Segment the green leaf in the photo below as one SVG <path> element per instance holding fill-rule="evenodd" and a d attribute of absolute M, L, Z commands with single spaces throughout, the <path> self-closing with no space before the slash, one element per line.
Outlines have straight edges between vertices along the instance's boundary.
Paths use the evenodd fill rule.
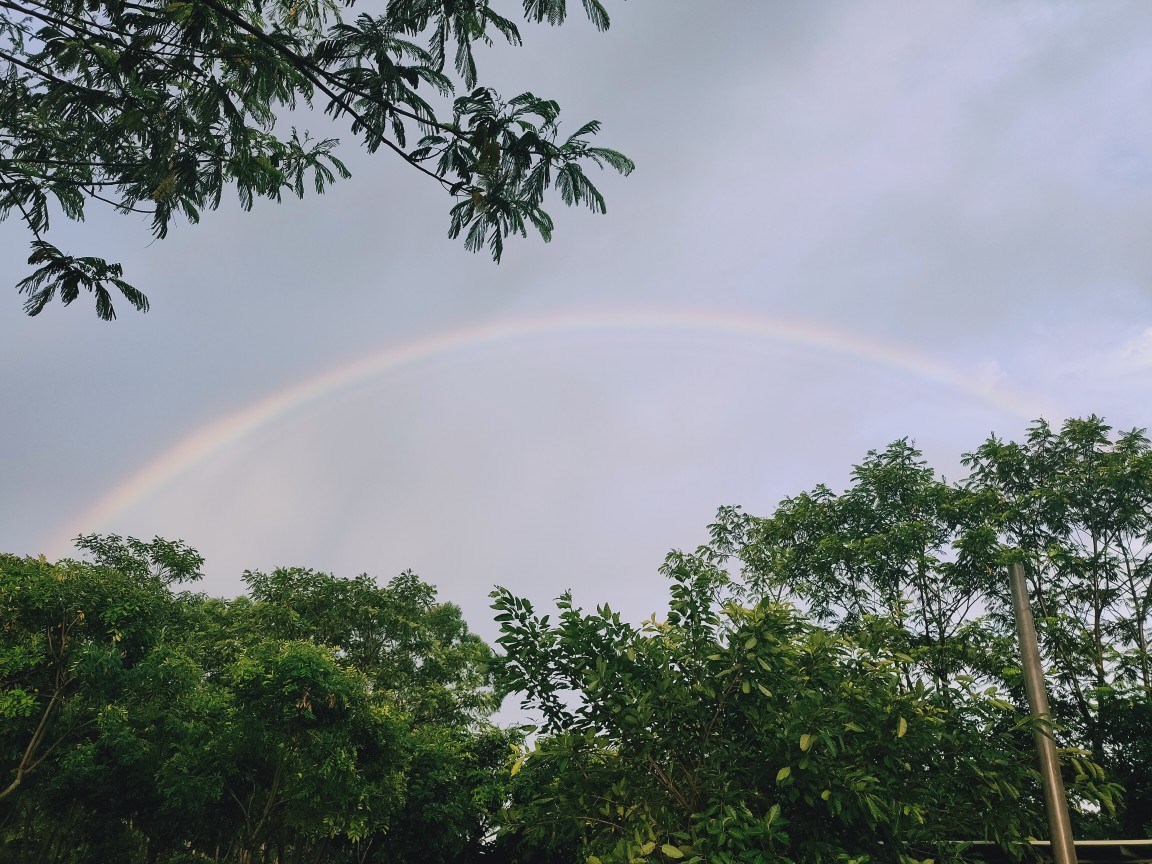
<path fill-rule="evenodd" d="M 780 807 L 779 803 L 774 803 L 765 816 L 765 822 L 769 827 L 778 818 L 780 811 Z"/>
<path fill-rule="evenodd" d="M 666 856 L 673 859 L 679 859 L 683 857 L 684 853 L 676 847 L 666 843 L 661 846 L 662 853 Z"/>
<path fill-rule="evenodd" d="M 776 776 L 776 782 L 779 783 L 783 781 L 789 777 L 791 773 L 791 766 L 785 766 L 779 770 Z"/>

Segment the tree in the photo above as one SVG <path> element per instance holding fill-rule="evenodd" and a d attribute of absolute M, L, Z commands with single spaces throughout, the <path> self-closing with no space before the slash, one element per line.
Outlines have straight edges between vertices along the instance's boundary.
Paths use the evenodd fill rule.
<path fill-rule="evenodd" d="M 843 633 L 854 634 L 870 614 L 896 626 L 891 635 L 908 687 L 922 680 L 947 699 L 952 683 L 973 680 L 996 686 L 1022 709 L 1025 702 L 1006 568 L 1011 561 L 1025 562 L 1060 743 L 1085 750 L 1127 790 L 1118 825 L 1081 810 L 1080 831 L 1141 836 L 1152 829 L 1152 788 L 1147 754 L 1138 744 L 1151 702 L 1149 644 L 1152 621 L 1152 449 L 1142 429 L 1116 434 L 1098 417 L 1066 421 L 1058 431 L 1038 420 L 1022 444 L 992 438 L 962 459 L 972 473 L 959 484 L 949 484 L 924 463 L 922 456 L 906 439 L 872 453 L 853 471 L 851 487 L 839 494 L 823 486 L 783 501 L 771 516 L 759 519 L 733 508 L 722 508 L 707 551 L 717 562 L 735 561 L 758 595 L 794 601 Z M 1078 772 L 1069 763 L 1068 780 Z"/>
<path fill-rule="evenodd" d="M 989 839 L 1010 848 L 1037 830 L 1042 819 L 1027 720 L 1020 720 L 1012 704 L 961 685 L 947 703 L 923 685 L 906 688 L 891 646 L 894 626 L 870 616 L 852 638 L 815 626 L 786 605 L 765 598 L 747 605 L 723 569 L 706 556 L 671 555 L 666 565 L 672 596 L 667 615 L 634 628 L 605 606 L 585 615 L 566 594 L 558 600 L 559 619 L 537 615 L 531 603 L 501 590 L 494 594 L 504 653 L 498 664 L 502 680 L 543 717 L 542 737 L 516 767 L 533 794 L 519 796 L 510 812 L 504 844 L 518 860 L 568 860 L 596 862 L 789 862 L 966 860 L 963 840 Z"/>
<path fill-rule="evenodd" d="M 139 672 L 155 651 L 162 634 L 174 623 L 169 589 L 153 576 L 142 577 L 136 567 L 125 573 L 109 567 L 68 560 L 51 564 L 47 560 L 0 555 L 0 846 L 10 847 L 17 860 L 40 860 L 54 848 L 72 848 L 77 857 L 71 860 L 102 860 L 100 852 L 122 841 L 126 823 L 121 819 L 95 823 L 83 843 L 76 845 L 74 832 L 86 823 L 83 804 L 75 793 L 96 794 L 102 786 L 75 781 L 93 776 L 87 769 L 118 726 L 124 706 L 138 696 Z M 106 800 L 132 802 L 140 798 L 131 772 L 124 772 L 125 785 Z"/>
<path fill-rule="evenodd" d="M 467 630 L 457 607 L 436 601 L 436 590 L 407 572 L 381 587 L 366 575 L 350 581 L 296 567 L 246 575 L 254 596 L 225 600 L 172 590 L 178 581 L 197 577 L 203 559 L 179 541 L 90 536 L 79 543 L 98 563 L 0 556 L 0 860 L 77 864 L 114 860 L 134 864 L 185 864 L 196 861 L 356 864 L 397 860 L 436 864 L 480 858 L 506 796 L 507 756 L 520 733 L 496 729 L 486 719 L 497 703 L 489 687 L 488 648 Z"/>
<path fill-rule="evenodd" d="M 45 560 L 0 555 L 0 717 L 0 802 L 12 797 L 79 732 L 97 721 L 101 706 L 121 692 L 127 671 L 149 651 L 163 622 L 164 590 L 156 583 L 102 567 L 67 560 L 54 566 Z"/>
<path fill-rule="evenodd" d="M 406 719 L 400 743 L 407 760 L 397 808 L 389 816 L 387 835 L 374 838 L 372 847 L 388 859 L 435 864 L 473 860 L 479 856 L 506 797 L 506 759 L 510 746 L 522 738 L 516 730 L 499 730 L 487 721 L 501 703 L 492 689 L 491 650 L 466 625 L 457 606 L 438 601 L 436 590 L 407 570 L 381 586 L 367 574 L 348 580 L 305 568 L 279 568 L 269 573 L 250 571 L 245 574 L 258 629 L 277 638 L 307 640 L 337 648 L 337 663 L 364 676 L 375 699 Z"/>
<path fill-rule="evenodd" d="M 1042 650 L 1051 662 L 1050 685 L 1054 689 L 1053 710 L 1073 740 L 1085 747 L 1129 790 L 1121 822 L 1128 836 L 1152 835 L 1152 773 L 1146 747 L 1140 757 L 1139 730 L 1147 729 L 1152 702 L 1152 491 L 1152 446 L 1142 428 L 1116 433 L 1099 417 L 1066 420 L 1058 431 L 1042 420 L 1033 423 L 1023 444 L 992 438 L 964 459 L 972 473 L 966 487 L 992 500 L 988 525 L 1007 551 L 1003 560 L 1021 556 L 1026 565 Z M 987 595 L 987 608 L 1007 626 L 1011 607 L 1003 590 Z"/>
<path fill-rule="evenodd" d="M 564 203 L 605 211 L 605 200 L 583 171 L 591 163 L 629 174 L 634 163 L 614 150 L 590 145 L 600 123 L 587 121 L 568 136 L 560 133 L 558 104 L 527 92 L 509 99 L 480 84 L 474 48 L 500 39 L 516 46 L 522 41 L 516 23 L 493 10 L 489 0 L 387 0 L 382 9 L 351 16 L 352 0 L 89 0 L 0 0 L 0 219 L 15 214 L 33 235 L 30 275 L 18 284 L 28 314 L 37 315 L 56 295 L 67 306 L 84 290 L 94 293 L 98 316 L 114 319 L 113 294 L 118 292 L 139 311 L 149 308 L 146 296 L 123 279 L 122 267 L 96 256 L 69 256 L 45 239 L 53 206 L 67 219 L 83 220 L 87 204 L 98 201 L 121 213 L 146 213 L 155 236 L 164 237 L 177 216 L 196 223 L 206 209 L 218 208 L 224 188 L 233 185 L 245 210 L 259 197 L 275 200 L 313 188 L 319 193 L 348 171 L 336 152 L 337 141 L 282 127 L 284 111 L 319 102 L 331 117 L 344 121 L 369 152 L 386 149 L 454 196 L 448 234 L 500 260 L 505 238 L 532 228 L 548 241 L 554 225 L 543 206 L 547 189 L 554 187 Z M 566 19 L 566 0 L 524 0 L 524 19 L 558 25 Z M 601 31 L 610 25 L 601 0 L 581 0 L 588 17 Z"/>
<path fill-rule="evenodd" d="M 379 861 L 405 861 L 409 864 L 465 864 L 485 859 L 489 852 L 488 848 L 509 794 L 509 753 L 523 741 L 518 729 L 501 729 L 488 725 L 475 729 L 465 729 L 438 724 L 412 724 L 404 743 L 409 759 L 402 809 L 391 818 L 387 836 L 381 839 Z"/>
<path fill-rule="evenodd" d="M 970 540 L 971 528 L 985 523 L 985 499 L 948 484 L 923 461 L 921 453 L 905 438 L 880 451 L 870 451 L 863 462 L 852 470 L 853 485 L 839 496 L 826 486 L 784 500 L 770 518 L 756 519 L 726 507 L 713 530 L 714 540 L 725 553 L 737 555 L 751 584 L 763 595 L 795 600 L 819 619 L 851 634 L 867 617 L 884 617 L 906 633 L 898 650 L 915 658 L 917 666 L 940 688 L 952 676 L 987 664 L 977 653 L 965 649 L 974 642 L 974 610 L 979 611 L 994 557 L 988 546 Z"/>
<path fill-rule="evenodd" d="M 205 561 L 200 554 L 182 541 L 171 541 L 156 536 L 149 544 L 136 538 L 123 538 L 118 535 L 91 535 L 78 536 L 75 541 L 76 548 L 89 554 L 95 563 L 112 571 L 129 576 L 140 582 L 158 581 L 163 587 L 198 581 L 202 576 L 201 569 Z"/>
<path fill-rule="evenodd" d="M 408 570 L 381 586 L 367 574 L 348 580 L 305 568 L 278 568 L 272 572 L 246 571 L 244 578 L 261 619 L 260 628 L 283 639 L 303 639 L 338 648 L 341 662 L 367 677 L 375 692 L 385 697 L 420 724 L 432 723 L 464 727 L 491 714 L 500 705 L 491 689 L 490 648 L 469 630 L 456 605 L 437 601 L 436 589 Z"/>

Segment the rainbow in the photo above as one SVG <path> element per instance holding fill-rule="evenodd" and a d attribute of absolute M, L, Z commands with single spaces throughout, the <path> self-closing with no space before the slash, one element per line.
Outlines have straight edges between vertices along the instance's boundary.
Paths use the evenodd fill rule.
<path fill-rule="evenodd" d="M 79 534 L 102 530 L 125 511 L 156 494 L 203 461 L 239 443 L 259 431 L 307 409 L 323 399 L 406 368 L 451 355 L 479 351 L 541 337 L 598 335 L 608 332 L 701 335 L 764 341 L 864 362 L 951 389 L 1028 421 L 1045 412 L 1028 398 L 939 363 L 926 356 L 822 324 L 805 321 L 706 311 L 600 311 L 530 316 L 491 321 L 438 332 L 395 345 L 284 388 L 248 406 L 205 425 L 183 438 L 91 505 L 51 544 L 55 550 L 71 550 L 71 539 Z"/>

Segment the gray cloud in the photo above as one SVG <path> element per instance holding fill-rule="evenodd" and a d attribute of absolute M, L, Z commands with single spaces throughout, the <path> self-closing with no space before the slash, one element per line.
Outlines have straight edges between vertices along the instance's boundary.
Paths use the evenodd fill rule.
<path fill-rule="evenodd" d="M 582 25 L 528 33 L 524 51 L 490 51 L 493 77 L 509 92 L 527 87 L 561 101 L 570 120 L 604 119 L 604 141 L 628 152 L 641 166 L 628 180 L 605 177 L 609 216 L 561 212 L 554 243 L 516 242 L 499 268 L 445 240 L 447 199 L 387 157 L 349 156 L 356 177 L 322 197 L 241 213 L 234 204 L 154 245 L 141 223 L 103 218 L 53 231 L 62 246 L 119 256 L 155 302 L 152 313 L 102 325 L 82 304 L 23 319 L 14 291 L 0 307 L 0 549 L 37 553 L 101 497 L 196 429 L 301 380 L 396 344 L 470 323 L 569 310 L 676 309 L 801 319 L 923 354 L 973 380 L 995 380 L 1051 407 L 1052 419 L 1095 410 L 1128 427 L 1146 422 L 1152 172 L 1150 8 L 1140 3 L 681 3 L 629 0 L 605 37 Z M 182 536 L 208 555 L 212 591 L 236 591 L 240 569 L 292 563 L 385 576 L 410 565 L 461 602 L 478 625 L 494 582 L 545 597 L 573 586 L 588 604 L 609 600 L 638 616 L 656 609 L 663 589 L 655 568 L 668 548 L 699 543 L 716 505 L 741 502 L 757 513 L 821 480 L 840 484 L 867 450 L 909 434 L 950 477 L 959 473 L 958 456 L 992 431 L 1019 436 L 1025 417 L 903 371 L 809 349 L 724 338 L 623 335 L 523 342 L 428 363 L 326 400 L 218 454 L 96 530 Z M 24 239 L 9 222 L 0 238 L 6 285 L 21 277 Z"/>

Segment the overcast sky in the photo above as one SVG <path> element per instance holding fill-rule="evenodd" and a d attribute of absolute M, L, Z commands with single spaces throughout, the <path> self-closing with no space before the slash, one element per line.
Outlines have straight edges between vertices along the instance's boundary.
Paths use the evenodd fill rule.
<path fill-rule="evenodd" d="M 1019 439 L 1032 419 L 1102 414 L 1117 428 L 1149 425 L 1152 387 L 1152 7 L 1148 2 L 818 2 L 613 0 L 613 30 L 599 35 L 577 15 L 561 30 L 525 28 L 526 48 L 485 51 L 481 77 L 510 94 L 526 89 L 559 101 L 570 124 L 604 120 L 603 141 L 637 160 L 632 178 L 602 177 L 609 214 L 556 210 L 556 240 L 511 242 L 499 267 L 446 238 L 448 200 L 432 184 L 387 156 L 344 151 L 355 176 L 326 195 L 243 212 L 231 204 L 154 244 L 142 221 L 94 213 L 81 227 L 57 222 L 49 238 L 70 251 L 118 259 L 154 304 L 145 316 L 122 304 L 115 324 L 96 320 L 89 297 L 27 319 L 13 285 L 26 274 L 27 240 L 15 220 L 0 225 L 0 472 L 0 550 L 61 557 L 79 531 L 182 538 L 207 556 L 206 591 L 236 594 L 242 571 L 292 564 L 385 578 L 410 567 L 463 607 L 474 628 L 491 638 L 486 595 L 498 583 L 543 602 L 569 587 L 587 607 L 607 601 L 637 619 L 659 609 L 665 593 L 657 569 L 668 549 L 696 547 L 718 505 L 738 504 L 757 514 L 821 481 L 840 487 L 867 451 L 907 435 L 947 477 L 960 477 L 959 457 L 992 434 Z"/>

